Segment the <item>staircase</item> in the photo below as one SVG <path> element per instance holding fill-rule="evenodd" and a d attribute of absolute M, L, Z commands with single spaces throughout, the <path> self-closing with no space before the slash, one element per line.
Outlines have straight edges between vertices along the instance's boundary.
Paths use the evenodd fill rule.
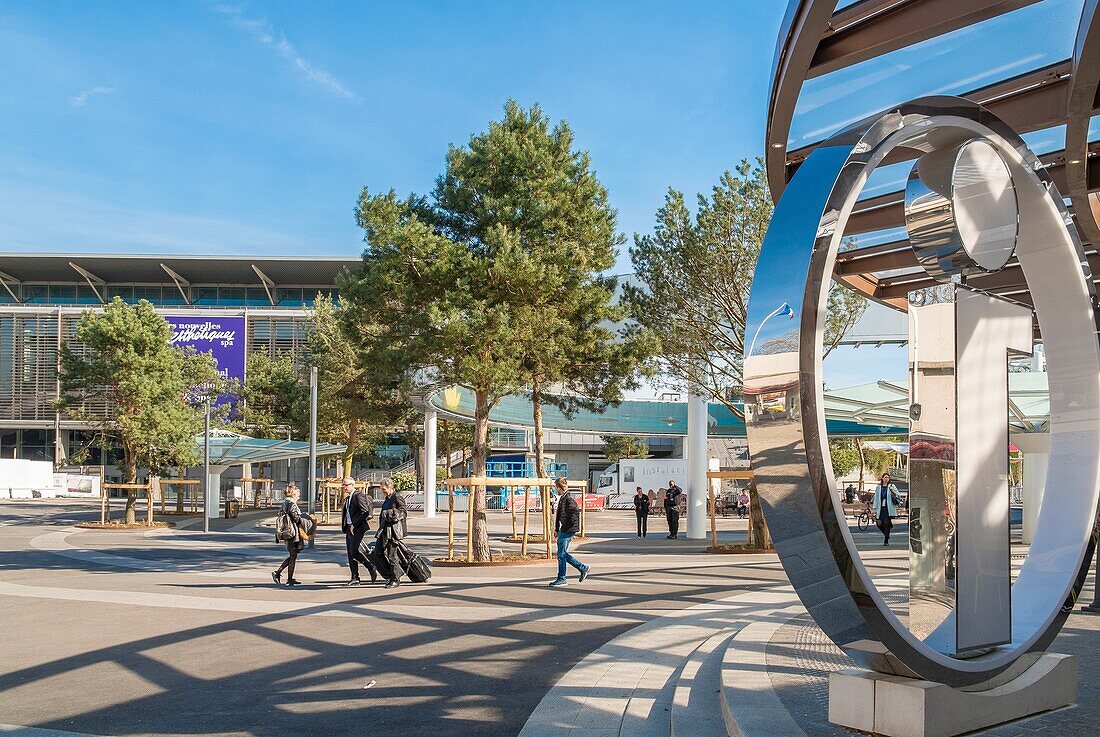
<path fill-rule="evenodd" d="M 521 732 L 519 737 L 547 737 L 565 734 L 587 734 L 614 737 L 806 737 L 771 688 L 765 660 L 766 644 L 775 630 L 801 609 L 790 591 L 782 592 L 755 592 L 659 617 L 628 631 L 586 657 L 557 683 L 538 705 Z"/>

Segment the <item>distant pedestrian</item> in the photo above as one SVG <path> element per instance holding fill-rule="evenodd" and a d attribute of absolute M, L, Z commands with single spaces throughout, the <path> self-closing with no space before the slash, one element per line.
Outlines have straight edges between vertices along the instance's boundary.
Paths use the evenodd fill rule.
<path fill-rule="evenodd" d="M 566 572 L 568 563 L 579 571 L 579 582 L 583 582 L 589 574 L 590 567 L 582 563 L 568 552 L 569 545 L 575 534 L 579 531 L 580 519 L 580 512 L 578 502 L 570 495 L 567 479 L 559 478 L 554 481 L 559 495 L 559 500 L 555 517 L 555 530 L 557 534 L 557 552 L 558 566 L 557 577 L 549 586 L 556 587 L 567 585 Z"/>
<path fill-rule="evenodd" d="M 738 514 L 741 519 L 747 518 L 750 504 L 750 497 L 747 490 L 743 489 L 739 497 Z"/>
<path fill-rule="evenodd" d="M 893 523 L 891 518 L 896 515 L 895 499 L 898 495 L 898 490 L 891 482 L 890 473 L 883 473 L 873 498 L 873 507 L 876 511 L 878 522 L 877 526 L 884 535 L 884 546 L 888 546 Z"/>
<path fill-rule="evenodd" d="M 680 515 L 680 498 L 684 491 L 672 480 L 670 480 L 665 499 L 665 508 L 669 531 L 668 539 L 676 539 L 678 532 L 679 521 Z"/>
<path fill-rule="evenodd" d="M 302 513 L 297 503 L 300 493 L 296 485 L 290 484 L 284 491 L 284 498 L 276 520 L 276 541 L 285 543 L 288 556 L 271 575 L 274 582 L 280 585 L 283 569 L 287 570 L 287 586 L 299 585 L 300 581 L 293 578 L 297 556 L 313 533 L 314 525 L 312 518 Z"/>
<path fill-rule="evenodd" d="M 404 574 L 404 569 L 400 542 L 405 534 L 405 521 L 407 517 L 407 507 L 404 498 L 395 491 L 393 479 L 386 477 L 380 483 L 384 498 L 379 515 L 379 530 L 376 537 L 376 545 L 381 546 L 383 556 L 390 569 L 388 580 L 384 588 L 397 588 L 400 584 L 400 579 Z"/>
<path fill-rule="evenodd" d="M 638 486 L 636 492 L 633 502 L 636 514 L 637 526 L 637 536 L 641 538 L 645 538 L 647 534 L 647 524 L 650 507 L 650 500 L 648 495 L 644 493 L 642 487 Z"/>
<path fill-rule="evenodd" d="M 377 582 L 377 572 L 373 565 L 365 556 L 362 549 L 364 536 L 370 529 L 370 523 L 373 513 L 373 502 L 367 493 L 358 489 L 355 485 L 354 478 L 343 478 L 342 487 L 346 496 L 342 512 L 341 527 L 345 535 L 347 559 L 350 570 L 350 579 L 346 586 L 360 585 L 358 563 L 363 563 L 369 572 L 372 584 Z"/>

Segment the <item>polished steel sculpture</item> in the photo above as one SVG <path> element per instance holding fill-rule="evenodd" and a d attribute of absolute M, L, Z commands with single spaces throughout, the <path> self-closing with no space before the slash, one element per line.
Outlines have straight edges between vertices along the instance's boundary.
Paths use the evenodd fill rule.
<path fill-rule="evenodd" d="M 1100 473 L 1100 350 L 1092 278 L 1069 213 L 1037 158 L 1007 125 L 976 103 L 952 96 L 920 99 L 849 127 L 813 150 L 792 178 L 776 208 L 756 269 L 746 331 L 758 337 L 744 365 L 746 417 L 757 485 L 775 545 L 792 584 L 821 628 L 854 659 L 875 671 L 918 677 L 958 687 L 973 686 L 1023 671 L 1056 635 L 1078 594 L 1091 558 Z M 906 196 L 906 224 L 919 261 L 943 286 L 910 296 L 918 324 L 922 314 L 951 323 L 949 334 L 924 333 L 918 326 L 913 350 L 914 432 L 939 437 L 950 448 L 950 461 L 923 473 L 931 482 L 917 482 L 917 526 L 929 535 L 911 541 L 911 610 L 906 622 L 890 608 L 858 555 L 835 489 L 822 410 L 822 331 L 833 266 L 848 219 L 870 173 L 886 160 L 916 159 Z M 964 286 L 968 274 L 995 272 L 1015 258 L 1026 278 L 1047 357 L 1050 394 L 1050 468 L 1052 474 L 1029 555 L 1012 583 L 1008 557 L 1007 492 L 1007 361 L 1010 354 L 1031 352 L 1031 308 Z M 937 412 L 919 396 L 936 369 L 933 353 L 947 356 L 951 376 L 935 396 L 958 401 L 952 411 Z M 775 315 L 783 302 L 793 307 L 794 321 Z"/>

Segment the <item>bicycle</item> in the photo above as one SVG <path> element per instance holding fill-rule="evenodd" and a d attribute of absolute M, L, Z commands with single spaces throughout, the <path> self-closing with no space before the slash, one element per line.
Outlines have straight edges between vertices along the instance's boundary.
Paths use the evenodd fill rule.
<path fill-rule="evenodd" d="M 877 517 L 870 502 L 868 502 L 863 510 L 857 515 L 857 527 L 861 532 L 866 531 L 870 528 L 877 525 Z"/>

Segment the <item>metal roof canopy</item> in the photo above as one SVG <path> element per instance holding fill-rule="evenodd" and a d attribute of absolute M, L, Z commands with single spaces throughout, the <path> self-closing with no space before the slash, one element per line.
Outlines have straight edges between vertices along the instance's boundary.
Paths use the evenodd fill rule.
<path fill-rule="evenodd" d="M 210 433 L 210 461 L 211 465 L 228 466 L 264 462 L 282 461 L 297 458 L 305 458 L 309 456 L 309 442 L 272 439 L 259 439 L 223 430 L 215 430 Z M 318 442 L 316 449 L 317 457 L 342 454 L 346 451 L 346 446 Z M 195 437 L 196 447 L 201 455 L 204 449 L 204 435 L 200 434 Z"/>
<path fill-rule="evenodd" d="M 805 82 L 928 41 L 948 36 L 991 20 L 1038 6 L 1037 0 L 860 0 L 834 12 L 837 0 L 790 0 L 776 47 L 766 135 L 767 171 L 773 198 L 778 200 L 791 176 L 818 143 L 787 149 L 797 104 Z M 1017 69 L 992 83 L 987 82 L 959 94 L 986 106 L 1021 134 L 1066 124 L 1064 149 L 1045 152 L 1038 156 L 1063 196 L 1069 197 L 1092 273 L 1100 276 L 1100 141 L 1088 141 L 1089 118 L 1100 109 L 1096 86 L 1100 77 L 1100 2 L 1085 0 L 1077 28 L 1065 29 L 1073 44 L 1071 58 L 1054 59 L 1051 63 L 1019 73 Z M 881 303 L 905 312 L 908 292 L 933 282 L 918 266 L 902 230 L 891 242 L 860 246 L 838 254 L 833 278 Z M 845 232 L 846 236 L 873 232 L 886 234 L 903 227 L 902 191 L 892 191 L 860 199 Z M 1030 304 L 1030 296 L 1017 263 L 1013 260 L 1003 272 L 972 279 L 974 286 Z M 924 94 L 932 94 L 945 80 L 930 79 Z M 959 69 L 959 76 L 965 79 L 967 69 Z M 919 64 L 909 73 L 920 74 Z"/>
<path fill-rule="evenodd" d="M 281 285 L 332 286 L 341 270 L 353 268 L 361 262 L 358 257 L 260 257 L 213 255 L 182 255 L 84 254 L 0 253 L 0 271 L 23 282 L 84 283 L 86 278 L 78 271 L 78 267 L 108 284 L 148 283 L 178 285 L 177 278 L 195 284 L 240 284 L 262 286 L 266 283 L 260 273 L 269 278 L 267 282 Z"/>
<path fill-rule="evenodd" d="M 628 400 L 603 412 L 579 411 L 568 416 L 552 405 L 543 405 L 543 429 L 578 433 L 632 435 L 646 437 L 683 436 L 687 434 L 687 402 L 643 400 Z M 908 434 L 907 404 L 899 422 L 896 415 L 868 416 L 862 421 L 856 420 L 848 405 L 839 405 L 835 414 L 831 409 L 831 392 L 826 392 L 826 410 L 829 435 L 835 436 L 876 436 Z M 445 417 L 468 423 L 473 422 L 474 406 L 473 392 L 461 387 L 453 387 L 431 393 L 421 401 Z M 532 408 L 528 397 L 511 395 L 500 400 L 490 412 L 489 422 L 496 427 L 529 428 L 533 426 Z M 712 402 L 707 406 L 708 436 L 714 438 L 745 438 L 746 434 L 743 413 L 732 411 L 724 404 Z"/>

